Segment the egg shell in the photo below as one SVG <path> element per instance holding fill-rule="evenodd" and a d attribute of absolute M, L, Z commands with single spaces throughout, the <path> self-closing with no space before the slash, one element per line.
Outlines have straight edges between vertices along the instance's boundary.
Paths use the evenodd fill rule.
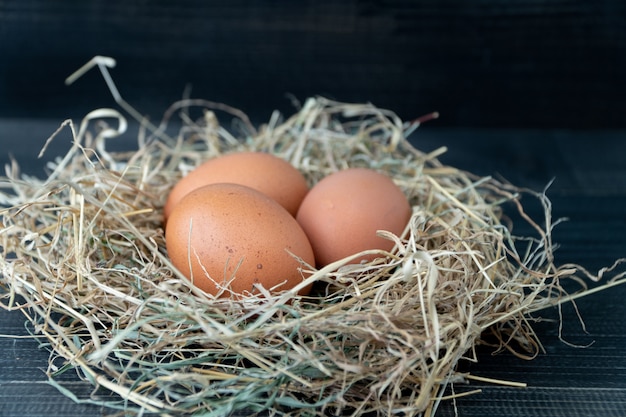
<path fill-rule="evenodd" d="M 201 187 L 187 194 L 172 210 L 165 235 L 167 252 L 172 264 L 186 276 L 194 285 L 210 294 L 221 296 L 231 296 L 231 291 L 237 296 L 255 292 L 254 284 L 262 284 L 265 289 L 279 291 L 290 289 L 304 280 L 299 268 L 303 265 L 288 252 L 300 257 L 306 264 L 315 265 L 313 251 L 306 235 L 293 216 L 277 202 L 259 191 L 238 184 L 220 183 Z M 220 293 L 224 285 L 230 289 Z M 300 294 L 305 295 L 310 288 L 306 288 Z"/>
<path fill-rule="evenodd" d="M 163 210 L 164 218 L 166 223 L 174 206 L 189 192 L 202 186 L 217 183 L 235 183 L 248 186 L 264 193 L 275 200 L 295 216 L 302 200 L 308 191 L 309 187 L 305 178 L 296 168 L 287 161 L 269 153 L 259 152 L 237 152 L 213 158 L 205 162 L 178 181 L 170 192 Z"/>
<path fill-rule="evenodd" d="M 386 230 L 397 235 L 401 234 L 409 221 L 412 210 L 407 198 L 399 187 L 387 176 L 374 170 L 363 168 L 351 168 L 328 175 L 313 186 L 302 202 L 296 218 L 310 239 L 318 266 L 321 267 L 359 252 L 371 249 L 391 250 L 394 242 L 377 236 L 377 230 Z M 355 263 L 374 260 L 375 254 L 352 261 Z"/>

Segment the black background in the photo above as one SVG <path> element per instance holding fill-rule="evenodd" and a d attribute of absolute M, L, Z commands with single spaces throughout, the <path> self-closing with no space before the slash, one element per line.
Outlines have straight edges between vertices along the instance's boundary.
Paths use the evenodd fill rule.
<path fill-rule="evenodd" d="M 245 110 L 256 123 L 266 122 L 274 108 L 290 115 L 294 110 L 290 95 L 301 101 L 312 95 L 323 95 L 342 101 L 369 102 L 395 111 L 405 120 L 438 110 L 442 117 L 419 128 L 412 141 L 427 152 L 445 144 L 449 149 L 442 162 L 483 175 L 501 175 L 513 182 L 539 191 L 554 178 L 550 191 L 555 218 L 570 218 L 555 230 L 557 263 L 577 262 L 595 272 L 626 253 L 626 1 L 524 0 L 255 1 L 89 1 L 0 0 L 0 163 L 15 155 L 25 172 L 42 175 L 44 161 L 68 148 L 71 137 L 67 129 L 60 134 L 42 161 L 35 157 L 48 136 L 68 117 L 78 123 L 85 113 L 99 107 L 116 107 L 100 74 L 94 70 L 69 87 L 63 79 L 95 55 L 113 56 L 118 64 L 111 72 L 123 97 L 142 113 L 155 120 L 190 87 L 192 96 L 226 103 Z M 479 348 L 479 363 L 461 366 L 476 375 L 528 383 L 525 389 L 479 384 L 454 387 L 457 392 L 480 387 L 483 393 L 442 405 L 439 416 L 626 416 L 626 285 L 581 299 L 576 306 L 563 307 L 562 338 L 578 347 L 560 341 L 557 309 L 540 312 L 536 330 L 546 352 L 530 362 L 505 353 L 493 356 L 490 349 Z M 0 416 L 78 416 L 114 414 L 98 406 L 76 404 L 45 383 L 48 352 L 27 334 L 22 313 L 0 311 Z M 67 373 L 60 381 L 84 400 L 90 397 L 91 387 Z M 541 214 L 537 207 L 528 207 L 533 218 Z M 579 311 L 586 326 L 577 320 Z"/>
<path fill-rule="evenodd" d="M 394 109 L 406 120 L 433 111 L 441 112 L 440 127 L 625 128 L 626 88 L 626 3 L 619 0 L 506 0 L 380 0 L 256 1 L 230 0 L 206 1 L 184 0 L 79 1 L 0 0 L 0 117 L 78 117 L 94 107 L 111 103 L 102 80 L 95 72 L 67 89 L 62 80 L 94 55 L 109 55 L 119 60 L 114 75 L 125 98 L 141 111 L 156 117 L 190 85 L 194 96 L 225 102 L 242 109 L 257 119 L 266 120 L 273 109 L 294 110 L 286 94 L 302 100 L 311 95 L 325 95 L 341 101 L 369 101 L 381 107 Z"/>

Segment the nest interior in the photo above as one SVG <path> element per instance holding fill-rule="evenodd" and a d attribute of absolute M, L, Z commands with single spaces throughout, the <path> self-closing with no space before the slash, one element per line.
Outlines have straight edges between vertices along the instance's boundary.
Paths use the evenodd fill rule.
<path fill-rule="evenodd" d="M 421 121 L 403 122 L 394 113 L 368 104 L 341 103 L 318 97 L 308 99 L 295 114 L 285 119 L 278 113 L 257 129 L 239 110 L 202 100 L 183 100 L 166 111 L 161 126 L 142 128 L 134 151 L 109 152 L 107 140 L 124 134 L 127 119 L 117 110 L 101 109 L 89 114 L 77 129 L 69 120 L 59 128 L 72 130 L 74 141 L 67 155 L 48 164 L 49 176 L 43 179 L 20 176 L 17 163 L 8 168 L 3 179 L 0 298 L 5 308 L 23 310 L 52 348 L 50 378 L 70 368 L 95 385 L 117 394 L 106 405 L 139 413 L 223 415 L 240 412 L 264 412 L 276 415 L 432 415 L 448 384 L 471 378 L 456 371 L 460 360 L 475 360 L 474 349 L 487 329 L 497 336 L 497 348 L 514 348 L 531 358 L 541 346 L 531 328 L 531 313 L 577 296 L 564 290 L 562 281 L 574 281 L 584 294 L 586 278 L 594 278 L 579 266 L 554 264 L 550 204 L 546 195 L 443 165 L 438 158 L 446 148 L 425 154 L 407 140 Z M 348 167 L 364 166 L 389 174 L 408 196 L 413 208 L 412 218 L 401 236 L 380 232 L 396 245 L 372 262 L 354 265 L 347 258 L 318 270 L 312 269 L 303 285 L 314 284 L 315 291 L 307 297 L 297 296 L 296 289 L 275 295 L 262 292 L 242 300 L 209 298 L 189 284 L 169 262 L 165 250 L 161 210 L 169 190 L 178 179 L 207 159 L 242 150 L 270 151 L 295 165 L 312 185 L 327 174 Z M 544 206 L 545 216 L 538 223 L 526 215 L 521 202 L 522 195 L 535 199 Z M 511 232 L 510 212 L 528 225 L 534 236 L 516 236 Z M 183 122 L 174 135 L 166 133 L 173 117 Z M 60 370 L 52 363 L 60 356 L 65 364 Z M 610 282 L 623 281 L 623 272 Z"/>

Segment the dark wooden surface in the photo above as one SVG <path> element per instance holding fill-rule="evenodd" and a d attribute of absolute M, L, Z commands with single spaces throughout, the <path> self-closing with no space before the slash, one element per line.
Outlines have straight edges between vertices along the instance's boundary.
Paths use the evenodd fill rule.
<path fill-rule="evenodd" d="M 111 55 L 119 60 L 115 73 L 121 92 L 149 114 L 155 115 L 181 96 L 186 86 L 191 84 L 195 96 L 227 102 L 265 120 L 270 108 L 290 109 L 287 93 L 302 99 L 319 94 L 347 101 L 370 101 L 382 107 L 393 108 L 404 118 L 413 118 L 434 110 L 442 112 L 441 125 L 467 127 L 626 128 L 623 111 L 626 106 L 626 2 L 619 0 L 478 0 L 323 0 L 302 2 L 286 0 L 248 2 L 243 0 L 198 1 L 134 0 L 121 2 L 20 0 L 0 2 L 0 114 L 13 117 L 78 117 L 95 106 L 109 104 L 109 96 L 99 76 L 92 74 L 68 89 L 63 84 L 64 78 L 94 55 Z"/>
<path fill-rule="evenodd" d="M 569 221 L 558 226 L 553 237 L 561 246 L 557 251 L 558 263 L 577 262 L 595 271 L 626 255 L 626 140 L 626 131 L 600 131 L 443 129 L 426 126 L 415 134 L 414 141 L 419 148 L 429 151 L 445 144 L 450 151 L 440 159 L 446 163 L 483 175 L 502 175 L 517 184 L 540 190 L 554 177 L 549 193 L 553 203 L 553 217 L 569 217 Z M 573 307 L 567 304 L 562 310 L 562 342 L 559 338 L 558 310 L 551 309 L 535 314 L 543 319 L 534 326 L 546 352 L 529 362 L 505 353 L 494 356 L 489 348 L 479 348 L 479 363 L 461 364 L 461 368 L 479 376 L 528 383 L 527 389 L 476 383 L 466 386 L 454 386 L 455 392 L 480 388 L 482 393 L 441 404 L 438 416 L 478 417 L 487 415 L 516 417 L 585 416 L 626 416 L 626 325 L 623 320 L 626 315 L 626 285 L 580 299 L 576 304 L 587 328 L 582 326 Z M 29 336 L 22 313 L 0 311 L 0 416 L 90 416 L 111 415 L 116 412 L 96 405 L 75 403 L 46 383 L 47 351 Z M 38 173 L 44 161 L 34 159 L 38 149 L 60 122 L 37 120 L 5 120 L 0 123 L 0 142 L 22 162 L 27 172 Z M 61 377 L 60 382 L 83 400 L 89 398 L 92 388 L 70 374 Z M 62 140 L 51 149 L 50 157 L 64 149 Z M 535 209 L 529 208 L 532 214 L 539 215 Z"/>

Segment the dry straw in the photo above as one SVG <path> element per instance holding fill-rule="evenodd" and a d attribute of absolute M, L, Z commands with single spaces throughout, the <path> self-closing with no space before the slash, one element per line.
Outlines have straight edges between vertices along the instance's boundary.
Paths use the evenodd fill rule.
<path fill-rule="evenodd" d="M 116 393 L 105 404 L 134 413 L 157 412 L 163 415 L 194 414 L 208 416 L 262 412 L 271 415 L 309 416 L 336 415 L 433 415 L 449 384 L 478 378 L 456 372 L 461 359 L 475 360 L 474 348 L 487 330 L 498 336 L 501 345 L 531 357 L 541 348 L 528 320 L 532 312 L 590 293 L 584 282 L 593 276 L 577 265 L 554 265 L 550 203 L 545 195 L 442 165 L 437 158 L 445 149 L 423 154 L 405 139 L 420 122 L 405 123 L 393 113 L 368 104 L 346 104 L 313 97 L 285 121 L 277 113 L 258 131 L 239 110 L 202 100 L 184 100 L 171 106 L 159 127 L 144 123 L 135 152 L 108 152 L 107 139 L 125 133 L 126 119 L 117 110 L 101 109 L 87 116 L 77 131 L 69 120 L 59 128 L 72 130 L 74 144 L 66 156 L 49 165 L 50 175 L 44 180 L 19 176 L 15 163 L 3 177 L 0 298 L 5 308 L 22 310 L 52 347 L 49 375 L 72 368 L 97 387 Z M 362 166 L 388 173 L 404 191 L 413 205 L 413 215 L 402 236 L 379 232 L 396 243 L 393 250 L 368 264 L 350 265 L 348 258 L 318 270 L 302 265 L 313 274 L 302 284 L 316 283 L 313 296 L 298 297 L 295 290 L 272 296 L 263 291 L 243 301 L 209 299 L 182 279 L 166 258 L 161 214 L 166 195 L 177 179 L 208 158 L 244 149 L 270 152 L 292 162 L 313 184 L 327 173 L 351 166 Z M 534 196 L 546 211 L 540 225 L 527 216 L 520 202 L 520 194 Z M 534 236 L 514 236 L 504 214 L 508 209 L 533 228 Z M 619 262 L 601 273 L 613 272 L 603 288 L 625 282 L 624 273 L 616 269 Z M 176 116 L 184 122 L 173 138 L 165 134 L 168 121 Z M 581 290 L 568 295 L 561 283 L 574 280 Z M 234 120 L 227 128 L 217 118 Z M 130 107 L 117 95 L 116 100 L 126 109 Z M 197 119 L 190 115 L 197 109 L 203 110 Z M 65 365 L 56 372 L 59 356 Z"/>

